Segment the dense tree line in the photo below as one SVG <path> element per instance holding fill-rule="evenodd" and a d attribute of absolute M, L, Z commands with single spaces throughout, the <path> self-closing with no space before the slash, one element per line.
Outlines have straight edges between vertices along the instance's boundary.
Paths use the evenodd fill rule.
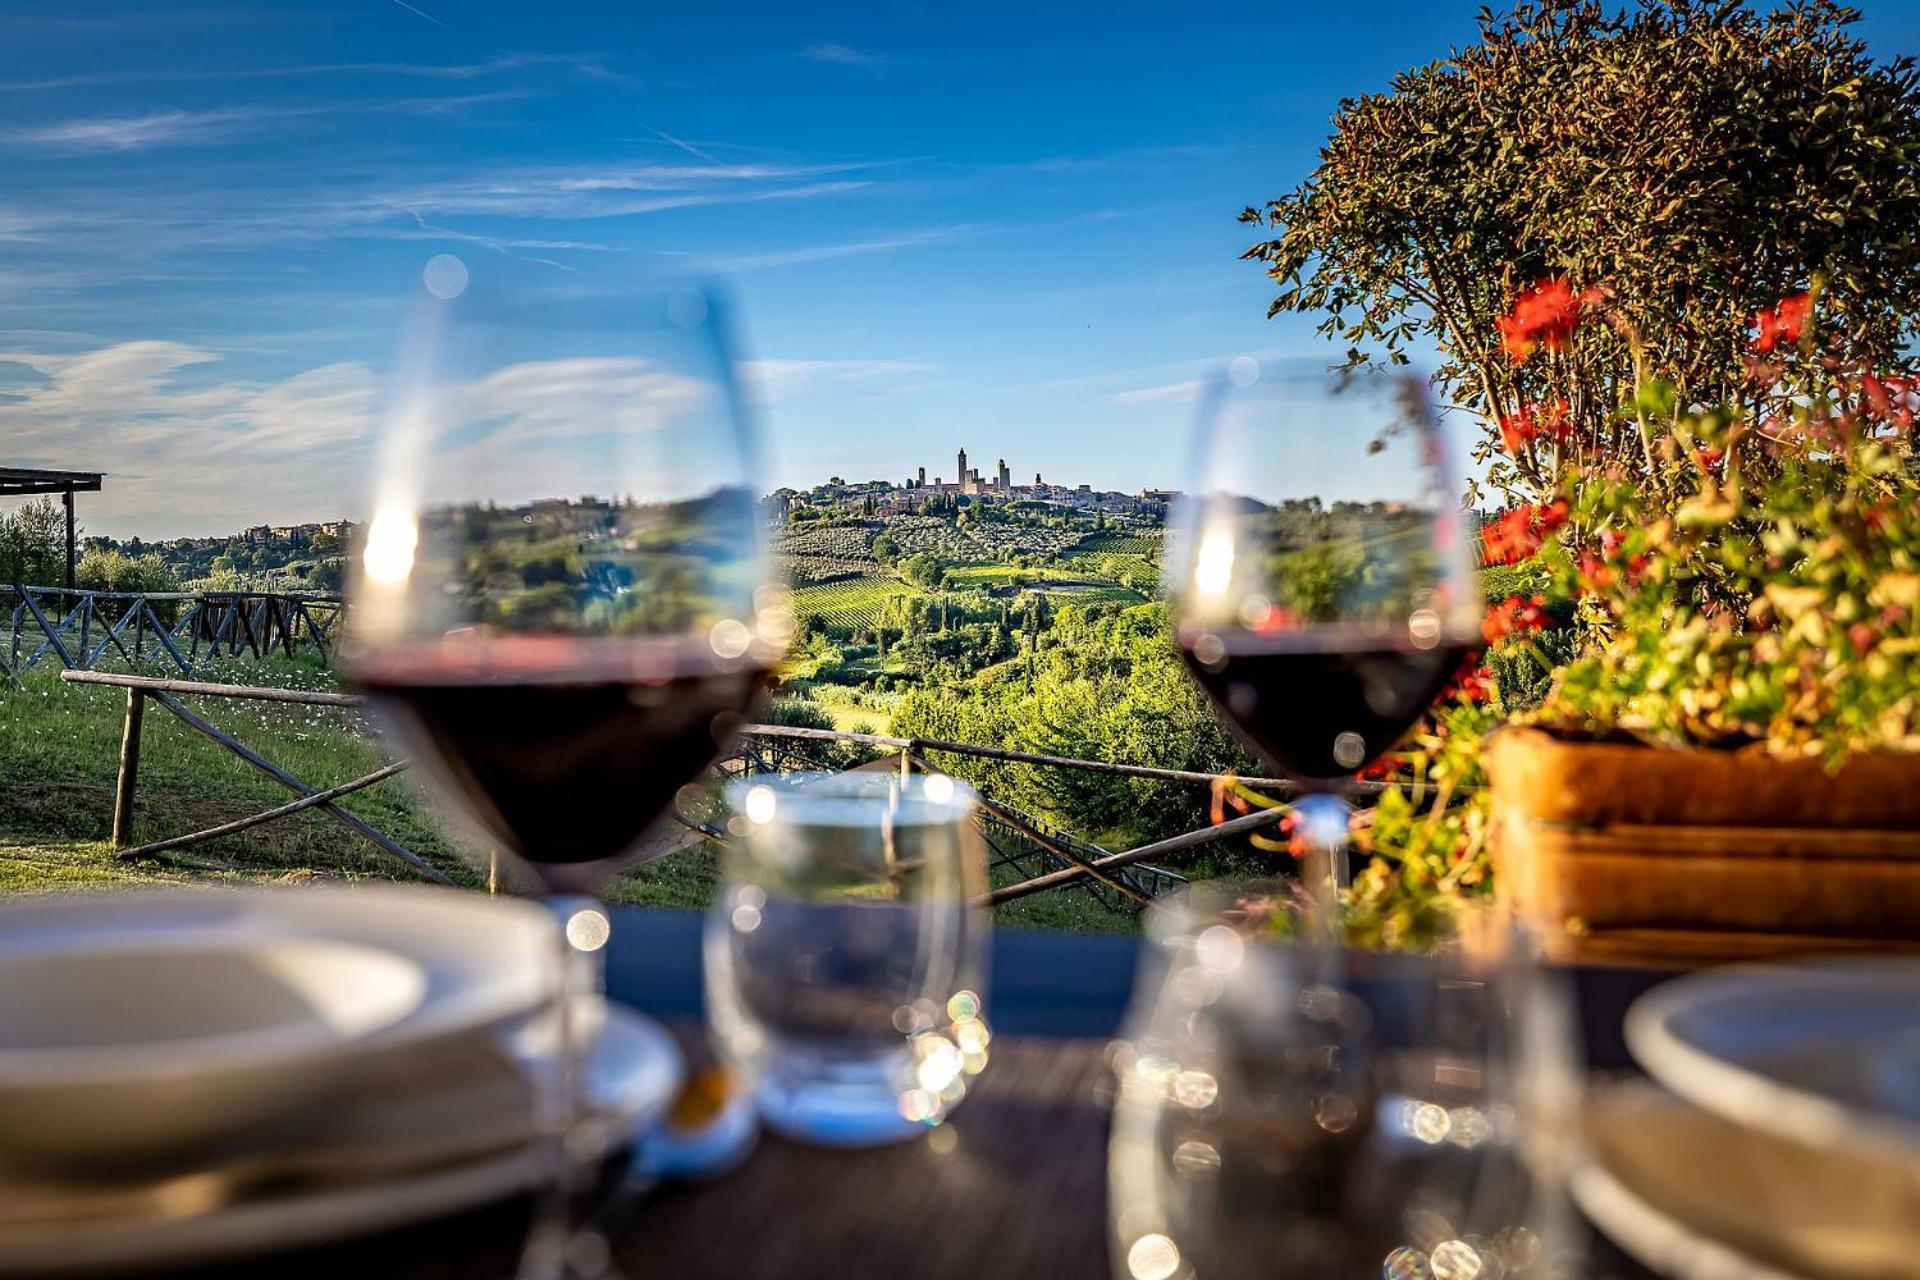
<path fill-rule="evenodd" d="M 894 717 L 895 734 L 996 745 L 1033 752 L 1202 771 L 1255 770 L 1172 650 L 1160 605 L 1061 607 L 1021 661 L 1000 664 L 971 679 L 923 686 L 904 695 Z M 1208 821 L 1209 798 L 1205 787 L 954 757 L 937 761 L 992 795 L 1085 834 L 1102 836 L 1117 845 L 1195 829 Z"/>

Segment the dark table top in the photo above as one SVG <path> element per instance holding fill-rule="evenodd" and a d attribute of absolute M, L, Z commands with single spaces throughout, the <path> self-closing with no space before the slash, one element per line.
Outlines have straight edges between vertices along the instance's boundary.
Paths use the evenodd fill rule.
<path fill-rule="evenodd" d="M 712 1184 L 667 1191 L 643 1206 L 615 1242 L 618 1261 L 629 1280 L 858 1280 L 862 1278 L 1108 1280 L 1105 1162 L 1111 1075 L 1104 1058 L 1131 993 L 1138 938 L 1003 930 L 994 936 L 987 1010 L 995 1032 L 991 1061 L 938 1143 L 923 1140 L 868 1151 L 804 1147 L 768 1135 L 746 1165 Z M 198 1278 L 264 1275 L 467 1280 L 510 1274 L 524 1206 L 493 1206 L 448 1220 L 272 1261 L 190 1272 Z M 608 959 L 608 994 L 665 1020 L 689 1040 L 698 1040 L 702 1015 L 699 915 L 625 909 L 617 913 Z M 1589 1063 L 1603 1070 L 1629 1065 L 1620 1037 L 1620 1020 L 1631 999 L 1666 975 L 1646 971 L 1567 970 L 1585 1028 Z M 1598 1241 L 1590 1277 L 1623 1280 L 1646 1276 Z"/>
<path fill-rule="evenodd" d="M 1111 1076 L 1104 1057 L 1130 999 L 1139 938 L 1001 930 L 994 935 L 987 1010 L 995 1032 L 991 1063 L 949 1125 L 954 1141 L 946 1151 L 924 1141 L 862 1152 L 810 1148 L 768 1137 L 747 1165 L 714 1185 L 663 1196 L 645 1207 L 617 1246 L 630 1276 L 724 1276 L 734 1280 L 821 1280 L 871 1276 L 942 1280 L 983 1277 L 1103 1280 L 1111 1275 L 1106 1244 L 1106 1145 Z M 609 993 L 670 1021 L 691 1024 L 702 1016 L 698 915 L 631 911 L 619 913 L 608 963 Z M 1624 1011 L 1636 996 L 1668 975 L 1647 970 L 1564 970 L 1584 1025 L 1588 1062 L 1601 1071 L 1630 1066 L 1619 1031 Z M 1645 1275 L 1597 1241 L 1594 1276 L 1635 1277 Z"/>
<path fill-rule="evenodd" d="M 1107 1040 L 1117 1034 L 1131 993 L 1141 940 L 1134 936 L 1001 929 L 993 935 L 988 996 L 989 1017 L 996 1036 Z M 702 918 L 698 913 L 626 909 L 618 911 L 607 960 L 608 994 L 666 1021 L 698 1022 L 703 1016 L 700 941 Z M 1579 1010 L 1587 1062 L 1595 1070 L 1632 1069 L 1620 1032 L 1626 1009 L 1640 994 L 1674 974 L 1663 970 L 1619 968 L 1571 968 L 1558 971 Z"/>

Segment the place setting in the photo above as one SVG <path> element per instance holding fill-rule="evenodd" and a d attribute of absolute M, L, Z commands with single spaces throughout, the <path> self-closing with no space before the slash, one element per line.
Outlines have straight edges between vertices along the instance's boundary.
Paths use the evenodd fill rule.
<path fill-rule="evenodd" d="M 872 9 L 283 0 L 272 8 L 8 12 L 0 53 L 0 725 L 0 1280 L 1920 1280 L 1920 61 L 1920 8 L 1893 0 L 1523 0 L 1478 10 L 1383 0 L 1337 11 Z"/>

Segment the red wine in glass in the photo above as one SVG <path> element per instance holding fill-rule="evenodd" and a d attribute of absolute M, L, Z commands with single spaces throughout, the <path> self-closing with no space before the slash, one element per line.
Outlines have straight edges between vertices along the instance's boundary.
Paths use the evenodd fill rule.
<path fill-rule="evenodd" d="M 358 666 L 358 681 L 377 704 L 393 734 L 421 761 L 439 786 L 551 887 L 603 876 L 624 858 L 680 788 L 710 765 L 730 741 L 765 684 L 766 668 L 745 658 L 721 659 L 706 642 L 654 637 L 609 651 L 601 642 L 529 637 L 498 646 L 478 663 L 454 646 L 423 645 L 366 659 Z"/>
<path fill-rule="evenodd" d="M 1305 779 L 1329 780 L 1348 775 L 1382 757 L 1413 726 L 1476 650 L 1458 642 L 1423 648 L 1387 637 L 1356 641 L 1353 647 L 1318 647 L 1310 630 L 1265 637 L 1242 632 L 1220 637 L 1207 632 L 1180 646 L 1188 667 L 1256 753 L 1278 768 Z"/>

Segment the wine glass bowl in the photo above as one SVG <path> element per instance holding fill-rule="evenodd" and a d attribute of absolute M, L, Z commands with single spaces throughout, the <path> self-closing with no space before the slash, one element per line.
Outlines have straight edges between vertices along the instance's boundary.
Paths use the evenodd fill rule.
<path fill-rule="evenodd" d="M 1329 374 L 1241 357 L 1203 402 L 1192 483 L 1177 512 L 1167 574 L 1178 642 L 1194 675 L 1267 763 L 1321 787 L 1376 760 L 1410 728 L 1479 644 L 1479 611 L 1461 506 L 1442 429 L 1417 379 L 1358 371 Z"/>
<path fill-rule="evenodd" d="M 1202 886 L 1155 906 L 1125 1035 L 1114 1057 L 1117 1091 L 1108 1158 L 1112 1272 L 1123 1280 L 1210 1280 L 1214 1277 L 1485 1277 L 1569 1274 L 1556 1267 L 1578 1251 L 1565 1229 L 1558 1187 L 1527 1148 L 1542 1124 L 1536 1083 L 1572 1072 L 1564 1053 L 1543 1053 L 1539 982 L 1518 954 L 1374 955 L 1331 975 L 1313 951 L 1274 943 L 1262 915 L 1218 889 Z"/>
<path fill-rule="evenodd" d="M 680 287 L 617 297 L 569 292 L 550 283 L 477 274 L 451 293 L 431 275 L 416 305 L 378 465 L 374 512 L 357 559 L 343 665 L 439 794 L 553 890 L 592 891 L 618 868 L 679 788 L 715 759 L 743 720 L 791 631 L 791 617 L 767 582 L 752 432 L 734 382 L 719 306 L 711 290 Z"/>

